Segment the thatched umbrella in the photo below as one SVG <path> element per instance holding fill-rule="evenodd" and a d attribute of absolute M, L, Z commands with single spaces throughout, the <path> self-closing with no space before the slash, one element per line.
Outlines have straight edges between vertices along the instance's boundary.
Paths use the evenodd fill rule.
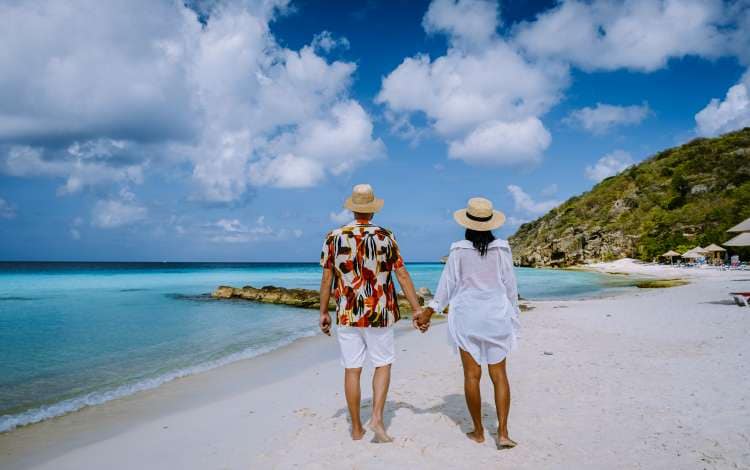
<path fill-rule="evenodd" d="M 684 258 L 691 259 L 695 259 L 699 258 L 703 256 L 703 254 L 699 253 L 697 253 L 694 249 L 686 252 L 681 255 Z"/>
<path fill-rule="evenodd" d="M 716 244 L 711 244 L 704 249 L 711 254 L 714 260 L 719 260 L 723 258 L 726 251 L 725 249 L 720 246 Z"/>
<path fill-rule="evenodd" d="M 725 246 L 740 247 L 750 246 L 750 232 L 743 232 L 728 241 L 724 243 Z"/>
<path fill-rule="evenodd" d="M 680 253 L 677 252 L 673 250 L 669 250 L 669 251 L 661 255 L 661 257 L 668 258 L 670 259 L 670 264 L 673 264 L 673 258 L 677 256 L 681 256 Z"/>
<path fill-rule="evenodd" d="M 735 226 L 727 230 L 727 232 L 750 232 L 750 217 L 742 222 Z"/>

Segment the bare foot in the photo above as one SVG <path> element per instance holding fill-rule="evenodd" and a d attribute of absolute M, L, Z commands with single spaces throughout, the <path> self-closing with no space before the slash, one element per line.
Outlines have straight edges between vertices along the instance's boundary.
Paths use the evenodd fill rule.
<path fill-rule="evenodd" d="M 371 420 L 368 424 L 369 429 L 374 433 L 374 442 L 379 443 L 389 443 L 393 441 L 393 440 L 386 432 L 384 427 L 382 423 L 373 423 Z"/>
<path fill-rule="evenodd" d="M 517 443 L 506 436 L 499 436 L 498 438 L 497 445 L 498 449 L 502 450 L 505 449 L 509 449 L 517 446 Z"/>
<path fill-rule="evenodd" d="M 466 433 L 467 437 L 472 440 L 478 443 L 483 443 L 485 439 L 484 438 L 484 430 L 482 429 L 480 430 L 476 430 Z"/>
<path fill-rule="evenodd" d="M 360 426 L 361 427 L 355 428 L 353 427 L 351 432 L 351 436 L 353 440 L 361 440 L 364 436 L 366 432 L 364 428 Z"/>

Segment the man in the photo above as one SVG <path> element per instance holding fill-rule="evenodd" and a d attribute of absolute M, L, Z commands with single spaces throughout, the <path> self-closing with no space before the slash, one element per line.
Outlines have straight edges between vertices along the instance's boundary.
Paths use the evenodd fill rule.
<path fill-rule="evenodd" d="M 394 272 L 416 317 L 420 311 L 417 295 L 393 234 L 389 231 L 372 223 L 372 217 L 383 207 L 383 200 L 376 198 L 371 185 L 356 185 L 343 206 L 354 213 L 355 220 L 344 226 L 329 233 L 323 245 L 320 262 L 323 269 L 320 292 L 320 330 L 330 336 L 331 320 L 328 307 L 332 284 L 336 285 L 333 292 L 336 301 L 337 337 L 341 353 L 341 362 L 345 370 L 345 394 L 352 424 L 351 436 L 355 440 L 362 439 L 365 433 L 360 418 L 360 377 L 366 354 L 375 368 L 373 379 L 373 406 L 372 417 L 368 426 L 374 434 L 376 442 L 391 442 L 383 423 L 383 412 L 390 381 L 390 373 L 395 354 L 393 326 L 400 318 L 396 291 L 392 276 Z"/>

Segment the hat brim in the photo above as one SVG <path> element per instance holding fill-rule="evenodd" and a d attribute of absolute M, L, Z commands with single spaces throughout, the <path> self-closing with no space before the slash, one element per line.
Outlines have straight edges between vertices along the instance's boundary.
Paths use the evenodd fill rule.
<path fill-rule="evenodd" d="M 384 199 L 375 198 L 372 202 L 364 204 L 357 204 L 353 202 L 351 196 L 345 200 L 344 207 L 354 212 L 365 213 L 374 213 L 379 212 L 382 208 L 384 204 Z"/>
<path fill-rule="evenodd" d="M 491 219 L 487 221 L 476 221 L 469 218 L 467 214 L 467 209 L 462 209 L 454 212 L 454 220 L 460 225 L 467 228 L 478 231 L 488 231 L 496 229 L 502 226 L 505 221 L 505 215 L 499 211 L 493 210 L 493 214 Z"/>

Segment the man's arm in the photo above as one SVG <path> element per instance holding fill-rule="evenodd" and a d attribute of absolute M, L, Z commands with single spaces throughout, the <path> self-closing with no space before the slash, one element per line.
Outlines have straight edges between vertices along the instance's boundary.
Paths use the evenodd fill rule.
<path fill-rule="evenodd" d="M 333 276 L 331 268 L 324 268 L 322 275 L 320 289 L 320 315 L 319 324 L 321 331 L 325 334 L 330 336 L 331 319 L 328 310 L 329 301 L 331 292 L 332 278 Z"/>
<path fill-rule="evenodd" d="M 421 311 L 421 307 L 419 303 L 417 294 L 412 280 L 408 271 L 405 266 L 400 266 L 396 271 L 396 275 L 399 283 L 410 305 L 415 316 L 419 315 Z"/>

